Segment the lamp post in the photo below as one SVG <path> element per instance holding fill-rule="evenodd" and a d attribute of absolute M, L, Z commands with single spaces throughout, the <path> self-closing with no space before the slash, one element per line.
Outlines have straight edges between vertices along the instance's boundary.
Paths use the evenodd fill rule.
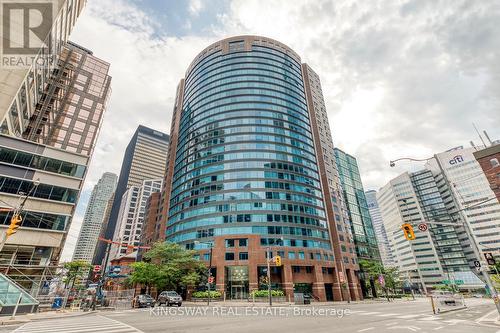
<path fill-rule="evenodd" d="M 470 205 L 461 209 L 458 209 L 457 213 L 459 213 L 461 221 L 456 221 L 460 223 L 449 223 L 439 222 L 439 223 L 432 221 L 426 222 L 432 224 L 455 225 L 453 226 L 462 225 L 466 233 L 470 242 L 475 255 L 478 260 L 481 261 L 481 251 L 477 242 L 473 235 L 469 225 L 467 222 L 466 217 L 464 211 L 470 208 L 472 206 Z M 496 308 L 500 315 L 500 303 L 498 294 L 486 270 L 480 268 L 480 272 L 483 277 L 484 281 L 488 287 L 491 292 Z M 420 161 L 426 161 L 430 160 L 434 158 L 434 156 L 426 159 L 414 159 L 405 157 L 390 161 L 390 166 L 394 167 L 396 162 L 401 160 Z M 439 159 L 435 158 L 440 171 L 444 175 L 445 173 L 441 163 Z M 443 177 L 448 187 L 451 189 L 453 188 L 447 178 Z M 452 195 L 452 199 L 457 207 L 460 208 L 460 205 L 457 204 L 456 199 Z M 491 169 L 498 167 L 500 165 L 494 165 Z"/>

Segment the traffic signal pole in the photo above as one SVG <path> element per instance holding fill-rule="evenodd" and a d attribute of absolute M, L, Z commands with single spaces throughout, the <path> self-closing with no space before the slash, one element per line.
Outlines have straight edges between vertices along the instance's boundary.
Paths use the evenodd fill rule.
<path fill-rule="evenodd" d="M 267 250 L 268 255 L 267 256 L 267 268 L 268 290 L 269 306 L 272 306 L 272 296 L 271 279 L 270 266 L 270 262 L 272 259 L 272 255 L 270 247 L 268 247 Z"/>
<path fill-rule="evenodd" d="M 11 223 L 8 230 L 3 234 L 0 240 L 0 252 L 2 251 L 8 237 L 13 234 L 17 232 L 17 228 L 19 228 L 22 218 L 20 214 L 23 210 L 26 202 L 29 197 L 39 185 L 40 181 L 38 179 L 34 181 L 32 186 L 28 193 L 24 195 L 24 199 L 21 195 L 22 200 L 17 208 L 14 209 L 13 215 L 11 219 Z M 12 209 L 9 209 L 10 212 Z"/>

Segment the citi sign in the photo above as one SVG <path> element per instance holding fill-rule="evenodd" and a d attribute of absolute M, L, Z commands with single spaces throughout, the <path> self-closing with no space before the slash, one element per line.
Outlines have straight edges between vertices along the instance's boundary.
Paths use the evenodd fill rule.
<path fill-rule="evenodd" d="M 460 163 L 464 161 L 464 159 L 462 155 L 458 155 L 454 157 L 449 161 L 450 166 L 451 165 L 454 165 Z"/>

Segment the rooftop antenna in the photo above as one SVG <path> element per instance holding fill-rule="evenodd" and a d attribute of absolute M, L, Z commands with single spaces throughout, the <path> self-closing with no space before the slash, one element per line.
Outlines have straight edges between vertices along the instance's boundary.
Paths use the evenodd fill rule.
<path fill-rule="evenodd" d="M 489 136 L 486 131 L 487 130 L 483 130 L 484 135 L 488 141 L 491 147 L 492 144 L 493 146 L 493 144 Z"/>
<path fill-rule="evenodd" d="M 483 144 L 484 147 L 486 147 L 486 145 L 477 128 L 473 122 L 472 124 L 476 132 L 480 139 Z"/>

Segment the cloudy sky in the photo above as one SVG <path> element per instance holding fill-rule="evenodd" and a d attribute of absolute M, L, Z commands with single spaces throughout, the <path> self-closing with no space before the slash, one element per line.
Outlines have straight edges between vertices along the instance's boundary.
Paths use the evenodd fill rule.
<path fill-rule="evenodd" d="M 96 56 L 111 63 L 112 93 L 85 186 L 63 255 L 66 260 L 71 256 L 91 189 L 104 171 L 119 172 L 125 146 L 138 125 L 142 124 L 168 133 L 176 86 L 189 64 L 199 51 L 217 40 L 234 35 L 255 34 L 274 38 L 290 46 L 320 75 L 335 145 L 358 158 L 365 189 L 377 189 L 402 171 L 419 169 L 419 165 L 403 163 L 395 169 L 388 168 L 388 161 L 401 156 L 426 157 L 459 145 L 468 145 L 470 140 L 480 143 L 471 123 L 487 130 L 492 138 L 500 138 L 500 1 L 438 0 L 303 1 L 253 0 L 88 0 L 88 4 L 78 21 L 70 39 L 92 50 Z"/>

